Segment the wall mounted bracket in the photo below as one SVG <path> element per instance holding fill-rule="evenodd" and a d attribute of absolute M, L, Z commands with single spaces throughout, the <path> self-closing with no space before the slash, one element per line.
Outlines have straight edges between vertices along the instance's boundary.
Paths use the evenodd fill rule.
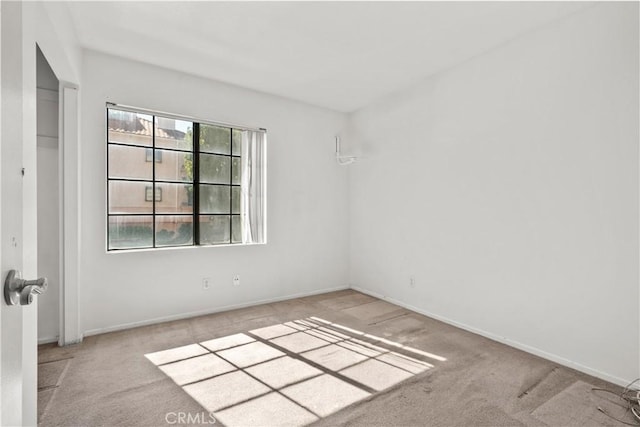
<path fill-rule="evenodd" d="M 353 156 L 345 156 L 341 154 L 340 142 L 340 137 L 336 135 L 335 139 L 336 151 L 336 159 L 337 163 L 341 166 L 344 166 L 349 165 L 353 163 L 357 160 L 357 157 Z"/>

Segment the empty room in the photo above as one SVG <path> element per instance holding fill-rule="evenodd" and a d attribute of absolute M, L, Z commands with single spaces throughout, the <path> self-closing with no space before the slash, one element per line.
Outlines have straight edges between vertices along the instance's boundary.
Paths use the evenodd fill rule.
<path fill-rule="evenodd" d="M 0 307 L 0 426 L 611 426 L 640 425 L 639 2 L 328 1 L 254 2 L 175 1 L 0 1 L 0 254 L 4 295 Z"/>

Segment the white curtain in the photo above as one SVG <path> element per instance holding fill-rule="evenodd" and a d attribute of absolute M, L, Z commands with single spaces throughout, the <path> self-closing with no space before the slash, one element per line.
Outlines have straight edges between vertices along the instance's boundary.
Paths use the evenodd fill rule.
<path fill-rule="evenodd" d="M 241 199 L 242 243 L 266 243 L 266 132 L 262 131 L 244 130 L 242 140 L 242 158 Z"/>

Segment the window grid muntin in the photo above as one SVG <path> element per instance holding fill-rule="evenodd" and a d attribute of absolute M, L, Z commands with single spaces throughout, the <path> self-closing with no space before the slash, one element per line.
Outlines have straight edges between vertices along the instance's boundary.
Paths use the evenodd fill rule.
<path fill-rule="evenodd" d="M 152 169 L 153 189 L 154 193 L 152 211 L 152 247 L 156 248 L 156 200 L 155 196 L 156 186 L 156 163 L 154 160 L 152 163 Z M 156 117 L 154 114 L 152 117 L 152 157 L 155 161 L 156 145 Z"/>
<path fill-rule="evenodd" d="M 139 145 L 127 143 L 115 142 L 108 141 L 108 144 L 111 145 L 128 147 L 141 148 L 150 149 L 155 148 L 149 146 Z M 158 147 L 157 149 L 163 151 L 171 151 L 187 153 L 193 153 L 193 151 L 189 150 L 173 148 L 162 147 Z"/>
<path fill-rule="evenodd" d="M 193 142 L 192 147 L 194 151 L 192 155 L 193 162 L 192 167 L 193 169 L 194 181 L 192 193 L 193 206 L 193 245 L 200 245 L 201 243 L 199 233 L 200 235 L 200 225 L 198 216 L 200 203 L 199 198 L 199 190 L 200 160 L 199 156 L 200 144 L 200 123 L 193 121 Z"/>

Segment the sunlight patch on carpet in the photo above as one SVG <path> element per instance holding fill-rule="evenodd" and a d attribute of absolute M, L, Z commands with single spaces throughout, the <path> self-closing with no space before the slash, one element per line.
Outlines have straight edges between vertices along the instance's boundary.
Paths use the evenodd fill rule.
<path fill-rule="evenodd" d="M 446 362 L 446 358 L 315 317 L 311 317 L 270 326 L 189 345 L 151 353 L 144 355 L 219 421 L 228 426 L 301 426 L 309 424 L 434 367 L 421 357 Z"/>

